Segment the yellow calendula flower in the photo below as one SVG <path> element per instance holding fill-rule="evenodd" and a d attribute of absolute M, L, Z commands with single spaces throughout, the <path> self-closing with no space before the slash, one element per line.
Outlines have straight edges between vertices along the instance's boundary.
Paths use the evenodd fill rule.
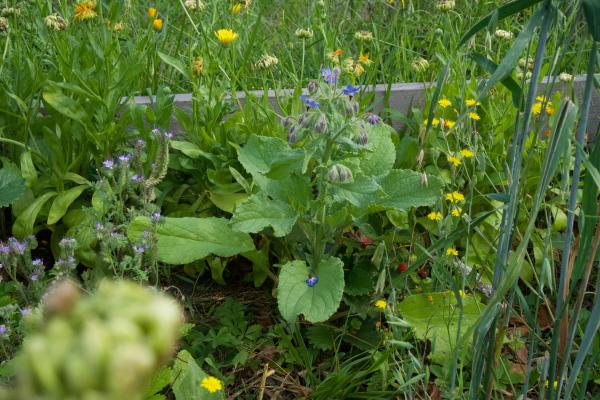
<path fill-rule="evenodd" d="M 455 217 L 459 217 L 462 213 L 462 208 L 458 207 L 451 211 L 451 215 Z"/>
<path fill-rule="evenodd" d="M 451 101 L 445 98 L 441 98 L 443 99 L 438 100 L 438 104 L 443 108 L 447 108 L 447 107 L 452 105 Z"/>
<path fill-rule="evenodd" d="M 215 35 L 220 43 L 226 46 L 230 44 L 234 41 L 239 37 L 237 33 L 230 29 L 220 29 L 216 31 L 215 30 Z"/>
<path fill-rule="evenodd" d="M 453 191 L 455 192 L 447 193 L 445 197 L 446 199 L 447 200 L 453 203 L 456 203 L 461 202 L 465 200 L 465 198 L 463 194 L 457 191 Z"/>
<path fill-rule="evenodd" d="M 214 393 L 218 391 L 222 390 L 222 384 L 220 380 L 214 377 L 210 376 L 209 376 L 202 379 L 200 385 L 201 387 L 206 389 L 209 393 Z"/>
<path fill-rule="evenodd" d="M 158 14 L 158 12 L 156 8 L 152 7 L 150 7 L 147 12 L 148 16 L 155 19 Z"/>
<path fill-rule="evenodd" d="M 97 16 L 96 9 L 96 0 L 87 0 L 77 4 L 75 7 L 74 20 L 77 21 L 82 21 L 87 20 L 93 18 Z"/>
<path fill-rule="evenodd" d="M 444 127 L 448 129 L 452 129 L 455 126 L 456 122 L 451 120 L 444 120 Z"/>
<path fill-rule="evenodd" d="M 478 114 L 474 112 L 471 112 L 469 113 L 469 117 L 471 120 L 478 121 L 482 118 L 478 115 Z"/>
<path fill-rule="evenodd" d="M 375 302 L 375 307 L 376 307 L 382 310 L 385 310 L 387 304 L 385 300 L 381 299 Z"/>
<path fill-rule="evenodd" d="M 153 25 L 153 29 L 157 30 L 161 30 L 163 26 L 163 22 L 162 19 L 156 18 L 158 19 L 154 19 L 153 22 L 152 27 Z"/>
<path fill-rule="evenodd" d="M 437 118 L 433 118 L 431 123 L 433 127 L 437 127 L 440 123 L 440 120 Z M 428 123 L 428 119 L 424 120 L 424 124 L 426 127 Z"/>
<path fill-rule="evenodd" d="M 465 103 L 468 107 L 477 106 L 475 105 L 480 105 L 481 103 L 476 101 L 475 99 L 467 99 L 465 102 Z"/>
<path fill-rule="evenodd" d="M 460 150 L 460 154 L 465 158 L 472 158 L 474 155 L 473 151 L 467 148 L 463 148 L 465 149 Z"/>
<path fill-rule="evenodd" d="M 359 63 L 358 63 L 354 65 L 354 69 L 353 74 L 355 77 L 360 77 L 365 71 L 364 67 Z"/>
<path fill-rule="evenodd" d="M 447 156 L 447 161 L 456 167 L 460 165 L 462 163 L 460 159 L 454 156 Z"/>
<path fill-rule="evenodd" d="M 231 8 L 231 12 L 234 14 L 239 14 L 242 10 L 242 4 L 240 3 L 235 3 Z"/>
<path fill-rule="evenodd" d="M 442 219 L 442 215 L 441 212 L 434 212 L 436 211 L 429 213 L 427 216 L 428 219 L 435 221 L 439 221 Z"/>
<path fill-rule="evenodd" d="M 546 102 L 550 103 L 546 97 L 542 95 L 536 97 L 536 100 L 543 103 L 544 102 Z"/>
<path fill-rule="evenodd" d="M 459 254 L 455 247 L 449 247 L 446 251 L 446 255 L 451 256 L 458 256 Z"/>
<path fill-rule="evenodd" d="M 369 58 L 369 54 L 365 53 L 361 53 L 359 56 L 359 62 L 364 65 L 367 66 L 371 65 L 374 62 Z"/>

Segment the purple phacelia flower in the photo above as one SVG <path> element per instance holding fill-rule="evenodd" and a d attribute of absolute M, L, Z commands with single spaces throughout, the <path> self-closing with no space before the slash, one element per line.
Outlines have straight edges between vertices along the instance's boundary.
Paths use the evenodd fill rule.
<path fill-rule="evenodd" d="M 365 115 L 365 119 L 368 123 L 372 125 L 376 125 L 381 123 L 381 119 L 377 114 L 371 113 L 366 113 Z"/>
<path fill-rule="evenodd" d="M 300 96 L 300 97 L 303 102 L 309 107 L 314 107 L 312 108 L 320 107 L 320 104 L 317 102 L 303 95 Z"/>
<path fill-rule="evenodd" d="M 35 259 L 32 261 L 32 265 L 38 267 L 43 265 L 43 263 L 42 259 L 37 258 L 39 259 Z"/>
<path fill-rule="evenodd" d="M 127 164 L 130 162 L 131 156 L 130 154 L 126 153 L 119 155 L 118 160 L 123 164 Z"/>
<path fill-rule="evenodd" d="M 20 255 L 24 254 L 25 250 L 26 250 L 26 243 L 23 242 L 19 242 L 16 238 L 12 237 L 10 238 L 9 239 L 9 245 L 12 251 Z"/>
<path fill-rule="evenodd" d="M 7 331 L 7 329 L 5 325 L 4 324 L 0 324 L 0 335 L 4 335 Z"/>
<path fill-rule="evenodd" d="M 143 178 L 145 177 L 136 174 L 132 176 L 131 179 L 134 182 L 143 183 L 145 179 Z"/>
<path fill-rule="evenodd" d="M 20 309 L 20 313 L 22 317 L 24 317 L 30 314 L 31 313 L 31 309 L 27 307 Z"/>
<path fill-rule="evenodd" d="M 112 159 L 108 159 L 102 162 L 103 166 L 105 169 L 112 170 L 114 167 L 114 161 Z"/>
<path fill-rule="evenodd" d="M 145 252 L 146 249 L 144 245 L 138 245 L 140 246 L 134 245 L 133 244 L 133 249 L 136 254 L 141 255 Z"/>
<path fill-rule="evenodd" d="M 316 276 L 312 276 L 314 277 L 311 277 L 306 280 L 306 284 L 310 287 L 314 287 L 317 283 L 318 281 L 318 277 Z"/>
<path fill-rule="evenodd" d="M 160 130 L 157 128 L 155 128 L 151 130 L 152 134 L 156 135 L 156 136 L 160 135 Z"/>
<path fill-rule="evenodd" d="M 341 72 L 341 71 L 338 67 L 332 68 L 328 67 L 326 68 L 321 70 L 321 74 L 324 80 L 328 83 L 333 85 L 337 84 L 339 76 Z"/>
<path fill-rule="evenodd" d="M 165 138 L 170 140 L 171 139 L 174 137 L 174 134 L 170 132 L 165 132 L 164 135 Z"/>
<path fill-rule="evenodd" d="M 160 221 L 161 216 L 160 212 L 156 212 L 152 214 L 151 219 L 152 223 L 156 224 L 157 223 Z"/>
<path fill-rule="evenodd" d="M 104 229 L 104 225 L 102 223 L 98 222 L 97 224 L 96 222 L 95 229 L 98 231 L 100 231 Z"/>
<path fill-rule="evenodd" d="M 359 92 L 360 90 L 360 88 L 359 87 L 355 87 L 350 84 L 347 84 L 342 90 L 344 95 L 352 96 Z"/>
<path fill-rule="evenodd" d="M 10 253 L 10 249 L 11 250 L 9 246 L 3 243 L 0 243 L 0 254 L 4 254 L 6 255 Z"/>

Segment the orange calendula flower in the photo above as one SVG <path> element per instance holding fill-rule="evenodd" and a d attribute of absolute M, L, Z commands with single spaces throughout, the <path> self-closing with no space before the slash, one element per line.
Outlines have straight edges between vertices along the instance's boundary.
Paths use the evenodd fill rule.
<path fill-rule="evenodd" d="M 429 213 L 427 216 L 428 219 L 435 221 L 439 221 L 442 219 L 442 215 L 441 212 L 434 212 L 436 211 Z"/>
<path fill-rule="evenodd" d="M 365 53 L 361 53 L 359 56 L 359 62 L 366 66 L 368 66 L 372 64 L 374 62 L 369 58 L 369 54 Z"/>
<path fill-rule="evenodd" d="M 447 200 L 453 203 L 457 203 L 465 200 L 465 198 L 463 194 L 459 192 L 455 191 L 454 192 L 448 193 L 447 193 L 445 197 L 446 199 Z"/>
<path fill-rule="evenodd" d="M 478 114 L 474 112 L 470 112 L 469 114 L 469 118 L 475 121 L 479 121 L 481 118 Z"/>
<path fill-rule="evenodd" d="M 93 18 L 97 16 L 96 9 L 96 0 L 87 0 L 77 4 L 75 7 L 74 20 L 77 21 L 82 21 L 87 20 Z"/>
<path fill-rule="evenodd" d="M 220 29 L 216 31 L 215 30 L 215 35 L 221 44 L 225 45 L 226 46 L 230 44 L 234 41 L 239 37 L 237 33 L 230 29 Z"/>
<path fill-rule="evenodd" d="M 461 160 L 458 158 L 454 156 L 447 156 L 447 161 L 456 167 L 462 164 Z"/>
<path fill-rule="evenodd" d="M 445 98 L 441 98 L 443 99 L 438 100 L 438 104 L 443 108 L 447 108 L 447 107 L 452 105 L 451 101 Z"/>
<path fill-rule="evenodd" d="M 152 27 L 153 25 L 153 29 L 157 30 L 161 30 L 163 27 L 163 23 L 162 19 L 157 19 L 159 18 L 153 20 L 153 22 Z"/>
<path fill-rule="evenodd" d="M 455 247 L 449 247 L 446 251 L 446 255 L 451 256 L 458 256 L 459 254 Z"/>
<path fill-rule="evenodd" d="M 156 8 L 152 7 L 150 7 L 147 12 L 148 16 L 152 18 L 156 18 L 158 14 L 158 12 Z"/>

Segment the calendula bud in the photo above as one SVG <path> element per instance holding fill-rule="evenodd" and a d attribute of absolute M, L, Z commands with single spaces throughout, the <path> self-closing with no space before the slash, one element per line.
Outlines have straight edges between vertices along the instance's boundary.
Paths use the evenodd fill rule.
<path fill-rule="evenodd" d="M 322 134 L 326 132 L 328 127 L 328 121 L 324 113 L 321 113 L 318 118 L 314 128 L 316 132 L 320 133 Z"/>
<path fill-rule="evenodd" d="M 195 76 L 199 76 L 203 75 L 204 69 L 204 61 L 202 57 L 198 57 L 194 59 L 193 64 L 193 72 Z"/>
<path fill-rule="evenodd" d="M 68 26 L 68 22 L 62 17 L 56 14 L 53 14 L 46 16 L 44 20 L 46 25 L 50 30 L 57 31 L 62 31 L 66 30 Z"/>
<path fill-rule="evenodd" d="M 313 36 L 313 31 L 309 28 L 300 28 L 295 31 L 296 38 L 297 37 L 304 40 L 311 39 Z"/>
<path fill-rule="evenodd" d="M 9 26 L 9 22 L 7 18 L 3 17 L 0 17 L 0 33 L 4 33 L 4 32 L 8 31 Z"/>
<path fill-rule="evenodd" d="M 449 11 L 454 9 L 455 7 L 455 1 L 453 0 L 442 0 L 437 3 L 436 8 L 442 11 Z"/>

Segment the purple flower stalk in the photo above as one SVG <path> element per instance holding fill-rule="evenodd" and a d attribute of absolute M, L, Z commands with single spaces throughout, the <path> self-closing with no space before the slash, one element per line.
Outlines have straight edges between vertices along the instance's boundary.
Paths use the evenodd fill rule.
<path fill-rule="evenodd" d="M 320 104 L 317 102 L 303 95 L 300 96 L 300 97 L 303 102 L 309 107 L 311 107 L 315 108 L 320 107 Z"/>
<path fill-rule="evenodd" d="M 355 87 L 350 84 L 347 84 L 342 90 L 344 95 L 352 96 L 359 92 L 360 90 L 360 88 L 359 87 Z"/>
<path fill-rule="evenodd" d="M 325 81 L 330 84 L 332 85 L 336 85 L 341 71 L 338 67 L 332 68 L 328 67 L 326 68 L 321 70 L 321 74 Z"/>
<path fill-rule="evenodd" d="M 15 253 L 19 254 L 20 255 L 24 254 L 26 247 L 27 244 L 24 242 L 19 242 L 16 238 L 12 237 L 7 241 L 9 241 L 9 245 L 11 250 Z"/>
<path fill-rule="evenodd" d="M 365 114 L 365 120 L 370 123 L 368 124 L 375 125 L 379 124 L 381 123 L 381 119 L 377 114 L 371 113 L 370 112 Z"/>
<path fill-rule="evenodd" d="M 317 283 L 318 281 L 318 277 L 316 276 L 312 276 L 314 277 L 311 277 L 306 280 L 306 284 L 310 287 L 314 287 Z"/>

